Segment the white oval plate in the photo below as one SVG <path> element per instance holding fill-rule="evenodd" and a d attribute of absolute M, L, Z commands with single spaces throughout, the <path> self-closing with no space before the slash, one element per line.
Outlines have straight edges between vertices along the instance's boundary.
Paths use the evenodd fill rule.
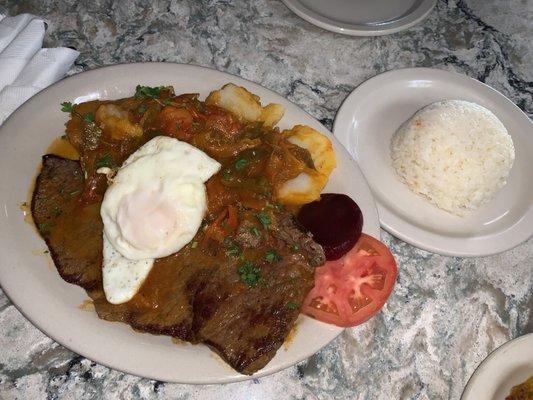
<path fill-rule="evenodd" d="M 143 63 L 112 66 L 82 73 L 66 79 L 44 90 L 20 107 L 0 128 L 0 210 L 0 283 L 9 297 L 24 315 L 50 337 L 72 350 L 90 359 L 113 368 L 133 374 L 158 380 L 185 383 L 220 383 L 251 379 L 234 371 L 204 345 L 174 344 L 169 337 L 138 333 L 125 324 L 107 322 L 99 319 L 95 312 L 81 311 L 80 306 L 88 295 L 80 288 L 62 281 L 48 256 L 42 254 L 45 247 L 32 226 L 25 222 L 20 206 L 27 198 L 42 156 L 52 140 L 62 134 L 68 115 L 60 111 L 60 102 L 65 101 L 79 102 L 95 99 L 113 99 L 132 96 L 137 84 L 154 86 L 173 85 L 177 93 L 200 93 L 201 97 L 229 82 L 245 87 L 266 103 L 275 102 L 284 105 L 285 115 L 278 126 L 285 128 L 298 124 L 307 124 L 332 138 L 332 134 L 311 116 L 281 96 L 252 82 L 224 73 L 202 67 L 165 63 Z M 297 333 L 287 346 L 282 346 L 272 361 L 252 377 L 258 377 L 273 373 L 303 360 L 316 352 L 336 337 L 343 329 L 301 316 L 297 323 Z M 332 174 L 326 190 L 348 194 L 357 201 L 364 215 L 364 231 L 379 238 L 379 225 L 373 197 L 358 167 L 341 144 L 333 140 L 339 166 Z"/>
<path fill-rule="evenodd" d="M 376 36 L 390 34 L 410 28 L 425 19 L 436 4 L 436 0 L 340 0 L 281 0 L 288 8 L 301 18 L 321 28 L 334 32 L 354 36 Z"/>
<path fill-rule="evenodd" d="M 516 338 L 504 344 L 491 353 L 477 368 L 469 380 L 461 396 L 461 400 L 503 400 L 509 395 L 512 387 L 522 383 L 533 375 L 533 332 L 526 335 Z"/>
<path fill-rule="evenodd" d="M 372 190 L 376 200 L 382 227 L 394 235 L 420 248 L 437 253 L 456 256 L 481 256 L 498 253 L 513 247 L 528 239 L 533 233 L 533 142 L 533 125 L 527 116 L 505 96 L 481 82 L 459 74 L 434 69 L 414 68 L 387 72 L 372 78 L 357 87 L 345 100 L 336 117 L 333 130 L 334 134 L 356 159 Z M 496 114 L 506 127 L 514 142 L 516 157 L 507 184 L 492 201 L 465 217 L 461 218 L 441 210 L 413 192 L 397 178 L 390 161 L 390 141 L 397 128 L 419 109 L 433 102 L 445 99 L 460 99 L 474 102 L 484 106 Z"/>

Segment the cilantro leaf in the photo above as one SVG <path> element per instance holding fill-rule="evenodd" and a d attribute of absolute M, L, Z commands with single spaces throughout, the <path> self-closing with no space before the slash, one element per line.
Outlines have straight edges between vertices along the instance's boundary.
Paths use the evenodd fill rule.
<path fill-rule="evenodd" d="M 256 236 L 260 236 L 260 233 L 257 227 L 254 226 L 249 229 L 252 234 Z"/>
<path fill-rule="evenodd" d="M 236 160 L 234 165 L 236 170 L 241 170 L 246 167 L 247 163 L 248 165 L 248 160 L 244 158 L 239 158 L 241 159 Z"/>
<path fill-rule="evenodd" d="M 249 287 L 253 287 L 257 285 L 260 281 L 261 277 L 261 271 L 253 262 L 249 261 L 245 261 L 242 265 L 238 270 L 239 276 L 240 276 L 240 280 L 244 283 Z"/>
<path fill-rule="evenodd" d="M 225 168 L 223 172 L 223 178 L 225 181 L 229 181 L 231 178 L 232 172 L 230 168 Z"/>
<path fill-rule="evenodd" d="M 48 222 L 42 222 L 44 223 L 39 223 L 37 227 L 40 233 L 43 234 L 49 233 L 50 228 L 52 227 L 52 223 Z"/>
<path fill-rule="evenodd" d="M 241 251 L 240 247 L 236 244 L 233 244 L 229 246 L 225 253 L 226 253 L 227 256 L 236 257 L 238 257 L 239 256 Z"/>
<path fill-rule="evenodd" d="M 299 308 L 299 304 L 297 302 L 290 300 L 286 305 L 287 308 L 291 310 L 297 310 Z"/>
<path fill-rule="evenodd" d="M 143 104 L 142 104 L 138 106 L 136 110 L 137 114 L 144 114 L 146 112 L 147 108 L 147 106 Z"/>
<path fill-rule="evenodd" d="M 137 85 L 134 97 L 136 99 L 141 99 L 152 98 L 154 99 L 159 98 L 163 89 L 168 89 L 168 87 L 163 86 L 155 87 L 151 87 L 147 86 Z"/>
<path fill-rule="evenodd" d="M 85 121 L 90 123 L 94 122 L 94 119 L 95 117 L 93 113 L 89 113 L 85 115 L 84 118 Z"/>
<path fill-rule="evenodd" d="M 100 158 L 95 162 L 95 169 L 98 169 L 104 167 L 111 167 L 115 165 L 112 155 L 108 153 L 106 153 Z"/>
<path fill-rule="evenodd" d="M 256 218 L 258 219 L 265 229 L 268 229 L 269 225 L 270 227 L 271 221 L 270 217 L 267 213 L 263 212 L 260 212 L 256 214 Z"/>
<path fill-rule="evenodd" d="M 268 250 L 265 255 L 264 260 L 269 263 L 272 263 L 276 261 L 280 261 L 282 259 L 281 256 L 274 251 L 272 250 Z"/>
<path fill-rule="evenodd" d="M 64 112 L 69 112 L 69 113 L 73 111 L 73 104 L 70 102 L 62 102 L 61 105 L 61 111 Z"/>

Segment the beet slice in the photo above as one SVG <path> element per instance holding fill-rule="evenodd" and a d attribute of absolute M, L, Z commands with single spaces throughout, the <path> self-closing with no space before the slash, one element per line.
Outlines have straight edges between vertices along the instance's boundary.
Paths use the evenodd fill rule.
<path fill-rule="evenodd" d="M 321 199 L 303 206 L 300 211 L 297 218 L 302 225 L 313 234 L 314 240 L 322 246 L 327 260 L 334 260 L 338 259 L 348 252 L 355 244 L 361 235 L 363 222 L 363 216 L 361 211 L 357 204 L 348 196 L 343 194 L 327 193 L 321 195 Z"/>

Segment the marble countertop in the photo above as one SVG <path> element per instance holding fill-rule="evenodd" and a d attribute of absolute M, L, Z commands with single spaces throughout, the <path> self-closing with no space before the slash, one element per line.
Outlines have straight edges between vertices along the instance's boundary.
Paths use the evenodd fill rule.
<path fill-rule="evenodd" d="M 433 67 L 460 72 L 485 82 L 508 96 L 531 117 L 533 112 L 533 3 L 527 0 L 440 0 L 428 19 L 410 30 L 389 36 L 369 38 L 346 37 L 322 30 L 298 18 L 278 0 L 143 1 L 7 0 L 0 2 L 0 13 L 12 15 L 25 12 L 43 16 L 49 24 L 44 46 L 71 46 L 82 52 L 70 74 L 104 65 L 138 61 L 170 61 L 208 66 L 242 76 L 276 91 L 299 105 L 330 128 L 342 100 L 361 82 L 383 71 L 414 66 Z M 193 386 L 163 383 L 117 372 L 74 354 L 44 335 L 23 317 L 0 290 L 0 399 L 334 399 L 458 399 L 470 375 L 487 354 L 504 342 L 533 330 L 533 239 L 509 251 L 493 257 L 465 259 L 441 256 L 421 251 L 383 232 L 381 237 L 391 248 L 399 263 L 399 275 L 394 293 L 380 314 L 365 324 L 348 330 L 319 353 L 298 365 L 271 376 L 242 383 L 214 386 Z"/>

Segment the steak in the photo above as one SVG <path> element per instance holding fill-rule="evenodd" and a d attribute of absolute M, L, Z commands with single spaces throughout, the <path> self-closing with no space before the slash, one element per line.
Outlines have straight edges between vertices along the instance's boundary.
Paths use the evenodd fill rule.
<path fill-rule="evenodd" d="M 42 169 L 36 181 L 31 207 L 33 219 L 39 231 L 47 244 L 59 274 L 66 281 L 80 286 L 87 290 L 100 286 L 102 281 L 101 269 L 102 261 L 102 234 L 103 226 L 100 218 L 98 205 L 92 205 L 88 207 L 78 207 L 78 198 L 84 187 L 83 173 L 79 162 L 52 155 L 44 155 L 42 161 Z"/>
<path fill-rule="evenodd" d="M 132 301 L 117 306 L 107 302 L 102 285 L 102 245 L 103 226 L 100 215 L 100 203 L 85 206 L 81 201 L 84 185 L 83 173 L 79 162 L 52 155 L 44 155 L 42 162 L 42 170 L 37 178 L 32 200 L 32 213 L 34 221 L 46 243 L 59 274 L 66 281 L 86 289 L 94 304 L 99 317 L 106 320 L 124 322 L 139 330 L 159 334 L 165 334 L 185 339 L 190 337 L 190 326 L 192 322 L 192 314 L 184 305 L 188 306 L 189 301 L 181 288 L 177 288 L 177 295 L 170 299 L 163 299 L 161 309 L 155 310 L 146 301 L 144 296 L 137 295 Z M 175 270 L 171 257 L 156 261 L 153 271 Z"/>
<path fill-rule="evenodd" d="M 255 287 L 239 290 L 240 285 L 232 272 L 232 268 L 221 268 L 216 275 L 211 277 L 196 294 L 194 300 L 194 324 L 195 340 L 209 345 L 227 361 L 236 370 L 245 374 L 251 374 L 265 366 L 272 358 L 285 340 L 299 314 L 299 306 L 313 285 L 313 270 L 302 256 L 295 255 L 286 257 L 281 261 L 262 269 L 262 282 Z"/>
<path fill-rule="evenodd" d="M 151 272 L 138 293 L 129 302 L 117 305 L 108 303 L 102 288 L 102 242 L 103 226 L 99 215 L 100 203 L 86 205 L 79 199 L 84 187 L 83 172 L 78 162 L 47 154 L 43 159 L 42 171 L 37 179 L 32 202 L 32 212 L 34 220 L 47 244 L 58 271 L 63 279 L 86 289 L 94 304 L 100 318 L 111 321 L 121 321 L 140 331 L 171 336 L 192 342 L 207 344 L 238 372 L 251 374 L 266 365 L 286 339 L 298 316 L 300 306 L 314 283 L 314 268 L 324 262 L 324 254 L 321 247 L 313 241 L 311 235 L 300 228 L 290 213 L 282 210 L 272 212 L 270 228 L 260 230 L 260 248 L 241 246 L 247 257 L 253 260 L 259 279 L 248 284 L 243 283 L 240 272 L 243 265 L 242 257 L 226 254 L 220 246 L 203 252 L 190 244 L 171 256 L 156 260 Z M 239 213 L 248 217 L 242 219 L 235 238 L 235 244 L 240 242 L 239 233 L 248 232 L 247 226 L 254 217 L 242 208 Z M 270 249 L 272 257 L 265 260 L 263 249 Z"/>

